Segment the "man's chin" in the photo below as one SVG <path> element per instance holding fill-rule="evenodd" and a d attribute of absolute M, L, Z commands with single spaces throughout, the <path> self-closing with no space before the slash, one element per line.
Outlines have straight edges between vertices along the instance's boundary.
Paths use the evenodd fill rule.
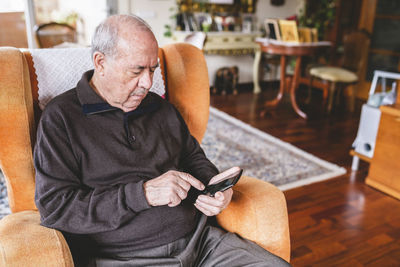
<path fill-rule="evenodd" d="M 140 104 L 140 102 L 136 103 L 128 105 L 124 105 L 120 108 L 125 112 L 129 112 L 135 110 Z"/>
<path fill-rule="evenodd" d="M 134 110 L 139 106 L 137 105 L 135 106 L 123 106 L 122 109 L 124 112 L 129 112 Z"/>
<path fill-rule="evenodd" d="M 125 112 L 133 111 L 134 110 L 140 105 L 142 101 L 145 97 L 147 95 L 134 95 L 136 96 L 131 96 L 122 106 L 122 110 Z"/>

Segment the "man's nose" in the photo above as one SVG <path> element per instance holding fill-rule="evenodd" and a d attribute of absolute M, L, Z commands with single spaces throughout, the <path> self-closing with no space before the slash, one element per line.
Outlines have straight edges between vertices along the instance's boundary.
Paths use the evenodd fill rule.
<path fill-rule="evenodd" d="M 139 83 L 139 87 L 147 89 L 150 89 L 152 85 L 153 79 L 153 73 L 150 72 L 150 70 L 146 70 L 140 78 Z"/>

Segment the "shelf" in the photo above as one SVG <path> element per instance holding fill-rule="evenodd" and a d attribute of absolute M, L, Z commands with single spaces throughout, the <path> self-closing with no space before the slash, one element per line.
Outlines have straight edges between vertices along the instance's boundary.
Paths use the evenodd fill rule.
<path fill-rule="evenodd" d="M 259 45 L 255 41 L 256 38 L 261 36 L 261 32 L 253 32 L 249 33 L 241 32 L 234 32 L 223 31 L 219 32 L 212 32 L 202 33 L 205 35 L 205 39 L 204 44 L 202 48 L 205 54 L 228 55 L 242 55 L 253 54 L 258 48 L 259 50 Z M 172 40 L 176 42 L 184 42 L 188 36 L 195 34 L 197 32 L 183 31 L 174 31 L 173 34 Z"/>

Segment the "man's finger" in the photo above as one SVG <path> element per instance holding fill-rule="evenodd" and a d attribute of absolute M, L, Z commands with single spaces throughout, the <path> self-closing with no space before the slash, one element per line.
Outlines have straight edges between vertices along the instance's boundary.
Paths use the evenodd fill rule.
<path fill-rule="evenodd" d="M 192 186 L 199 190 L 204 190 L 205 186 L 200 181 L 189 174 L 181 172 L 179 174 L 180 178 L 181 178 L 186 181 Z"/>
<path fill-rule="evenodd" d="M 170 198 L 170 203 L 167 205 L 170 207 L 174 207 L 180 204 L 181 202 L 181 200 L 178 195 L 172 195 Z"/>
<path fill-rule="evenodd" d="M 215 198 L 221 201 L 224 201 L 225 200 L 225 196 L 222 192 L 218 192 L 215 194 Z"/>
<path fill-rule="evenodd" d="M 190 190 L 191 186 L 191 184 L 185 180 L 183 179 L 182 179 L 179 175 L 177 180 L 176 178 L 176 181 L 178 185 L 179 186 L 184 190 L 187 192 Z"/>
<path fill-rule="evenodd" d="M 202 208 L 202 212 L 204 213 L 203 211 L 208 211 L 205 213 L 207 216 L 211 216 L 219 214 L 222 210 L 222 208 L 217 206 L 216 206 L 197 200 L 195 204 L 197 206 L 195 207 L 200 207 Z"/>
<path fill-rule="evenodd" d="M 199 204 L 194 204 L 194 206 L 204 214 L 207 216 L 213 216 L 213 214 L 209 211 L 198 205 Z"/>
<path fill-rule="evenodd" d="M 231 167 L 231 168 L 223 172 L 216 175 L 210 180 L 209 184 L 215 184 L 225 179 L 227 178 L 225 177 L 231 176 L 231 175 L 240 171 L 240 167 L 236 166 L 235 167 Z"/>
<path fill-rule="evenodd" d="M 217 206 L 221 206 L 225 203 L 224 202 L 219 200 L 214 197 L 209 196 L 205 195 L 199 195 L 198 200 L 204 203 L 206 203 L 210 205 Z"/>
<path fill-rule="evenodd" d="M 186 190 L 178 185 L 178 186 L 175 187 L 174 191 L 178 196 L 181 199 L 179 200 L 183 200 L 186 199 L 188 190 Z"/>

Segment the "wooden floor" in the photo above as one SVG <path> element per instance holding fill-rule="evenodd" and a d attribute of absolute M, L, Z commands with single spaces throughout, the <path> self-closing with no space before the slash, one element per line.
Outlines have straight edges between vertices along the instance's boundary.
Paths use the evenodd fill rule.
<path fill-rule="evenodd" d="M 296 115 L 290 104 L 289 98 L 285 97 L 275 110 L 267 113 L 263 118 L 258 115 L 262 109 L 264 100 L 273 98 L 277 91 L 275 88 L 264 89 L 260 95 L 254 95 L 248 90 L 239 91 L 239 95 L 212 95 L 211 100 L 211 105 L 267 133 L 279 138 L 321 158 L 347 168 L 347 174 L 330 180 L 294 189 L 284 192 L 287 200 L 291 238 L 291 262 L 293 266 L 400 266 L 400 201 L 384 194 L 364 184 L 368 169 L 368 164 L 362 162 L 358 172 L 351 172 L 351 159 L 349 151 L 357 132 L 362 101 L 357 101 L 354 113 L 345 109 L 348 105 L 345 98 L 336 106 L 330 115 L 325 114 L 322 102 L 322 94 L 316 89 L 313 93 L 310 104 L 306 104 L 307 90 L 299 90 L 298 101 L 302 109 L 310 116 L 310 120 L 305 120 Z"/>

